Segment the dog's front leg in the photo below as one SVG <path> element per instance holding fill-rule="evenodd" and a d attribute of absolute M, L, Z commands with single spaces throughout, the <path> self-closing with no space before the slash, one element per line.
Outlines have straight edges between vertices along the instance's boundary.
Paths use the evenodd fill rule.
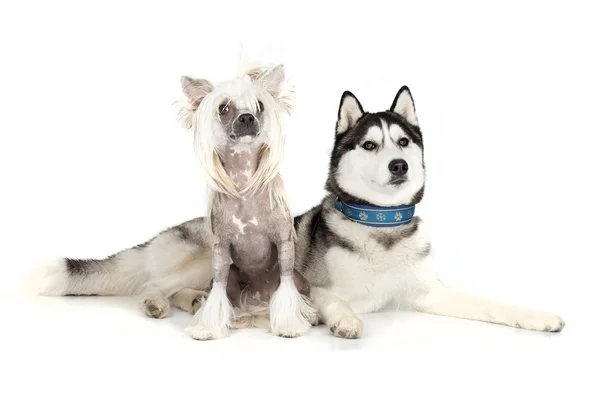
<path fill-rule="evenodd" d="M 415 304 L 414 308 L 418 311 L 434 314 L 505 325 L 529 330 L 553 332 L 561 331 L 565 324 L 561 318 L 551 313 L 508 305 L 482 297 L 471 295 L 460 291 L 436 281 L 427 288 L 425 296 Z"/>
<path fill-rule="evenodd" d="M 280 240 L 277 244 L 278 254 L 278 258 L 280 269 L 280 283 L 278 288 L 273 294 L 270 301 L 270 317 L 271 331 L 276 334 L 283 337 L 296 337 L 306 332 L 311 326 L 310 321 L 316 320 L 316 312 L 311 305 L 309 299 L 299 293 L 294 283 L 294 243 L 290 235 L 284 240 Z"/>
<path fill-rule="evenodd" d="M 220 240 L 216 240 L 213 249 L 212 261 L 213 267 L 213 284 L 209 295 L 205 303 L 195 314 L 186 332 L 195 339 L 202 340 L 218 339 L 226 337 L 231 326 L 233 310 L 227 295 L 226 290 L 231 260 L 229 244 Z"/>
<path fill-rule="evenodd" d="M 323 321 L 329 328 L 332 334 L 338 337 L 349 339 L 356 339 L 361 337 L 363 329 L 363 321 L 355 315 L 348 303 L 324 288 L 311 287 L 311 299 Z"/>

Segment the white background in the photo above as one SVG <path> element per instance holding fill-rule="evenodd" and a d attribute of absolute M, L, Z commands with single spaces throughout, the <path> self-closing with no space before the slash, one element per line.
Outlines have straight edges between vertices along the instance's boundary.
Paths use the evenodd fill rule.
<path fill-rule="evenodd" d="M 213 2 L 3 2 L 0 8 L 0 62 L 1 284 L 4 303 L 0 334 L 1 398 L 168 398 L 363 398 L 370 397 L 418 399 L 455 395 L 465 398 L 597 398 L 598 320 L 598 235 L 597 154 L 599 147 L 598 13 L 591 2 L 499 2 L 496 6 L 473 3 L 369 2 Z M 442 279 L 476 294 L 557 313 L 567 322 L 561 334 L 536 333 L 470 321 L 400 312 L 366 315 L 364 338 L 356 341 L 335 340 L 323 326 L 296 340 L 279 339 L 257 330 L 235 332 L 225 340 L 204 343 L 191 340 L 183 331 L 191 317 L 175 309 L 165 321 L 143 317 L 133 298 L 28 298 L 19 293 L 19 282 L 36 263 L 53 256 L 102 257 L 150 238 L 159 230 L 204 213 L 205 191 L 191 145 L 191 135 L 178 127 L 170 105 L 180 97 L 179 78 L 183 73 L 216 81 L 230 79 L 236 72 L 237 43 L 242 40 L 251 56 L 285 64 L 288 77 L 297 85 L 297 107 L 289 123 L 284 174 L 295 212 L 301 213 L 321 200 L 339 100 L 343 90 L 351 90 L 369 112 L 389 108 L 397 90 L 405 83 L 411 88 L 424 135 L 428 171 L 426 197 L 416 212 L 428 222 Z"/>

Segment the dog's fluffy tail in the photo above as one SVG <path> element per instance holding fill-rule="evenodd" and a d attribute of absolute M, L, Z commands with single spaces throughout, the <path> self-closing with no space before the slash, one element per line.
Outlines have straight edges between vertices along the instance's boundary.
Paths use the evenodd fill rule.
<path fill-rule="evenodd" d="M 197 218 L 163 231 L 148 242 L 124 250 L 103 259 L 81 259 L 63 258 L 51 260 L 36 268 L 26 283 L 26 290 L 30 293 L 49 296 L 86 295 L 123 296 L 137 294 L 144 284 L 151 278 L 159 278 L 168 274 L 174 267 L 184 262 L 195 253 L 210 249 L 210 240 L 203 218 Z"/>

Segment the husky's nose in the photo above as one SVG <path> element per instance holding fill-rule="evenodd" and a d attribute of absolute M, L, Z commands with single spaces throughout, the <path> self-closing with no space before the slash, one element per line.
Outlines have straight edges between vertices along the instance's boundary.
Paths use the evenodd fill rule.
<path fill-rule="evenodd" d="M 404 176 L 408 171 L 408 165 L 406 161 L 402 159 L 394 159 L 389 163 L 388 167 L 390 171 L 394 176 L 399 176 L 397 177 Z"/>
<path fill-rule="evenodd" d="M 238 122 L 244 127 L 250 127 L 254 123 L 255 119 L 253 115 L 248 113 L 244 114 L 243 114 L 238 117 Z"/>

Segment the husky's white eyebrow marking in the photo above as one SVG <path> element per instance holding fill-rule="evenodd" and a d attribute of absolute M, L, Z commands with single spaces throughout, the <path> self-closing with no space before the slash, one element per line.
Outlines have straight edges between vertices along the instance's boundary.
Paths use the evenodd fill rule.
<path fill-rule="evenodd" d="M 403 137 L 407 137 L 407 136 L 403 129 L 397 124 L 391 124 L 389 128 L 390 138 L 391 136 L 392 141 L 397 142 L 398 142 L 399 139 Z"/>
<path fill-rule="evenodd" d="M 367 132 L 364 137 L 364 140 L 367 141 L 367 140 L 375 142 L 379 144 L 383 144 L 385 139 L 385 135 L 381 127 L 377 125 L 372 125 L 367 131 Z"/>
<path fill-rule="evenodd" d="M 386 139 L 390 139 L 390 141 L 393 141 L 390 135 L 390 126 L 384 119 L 380 119 L 381 128 L 383 135 L 383 142 L 385 145 Z"/>

